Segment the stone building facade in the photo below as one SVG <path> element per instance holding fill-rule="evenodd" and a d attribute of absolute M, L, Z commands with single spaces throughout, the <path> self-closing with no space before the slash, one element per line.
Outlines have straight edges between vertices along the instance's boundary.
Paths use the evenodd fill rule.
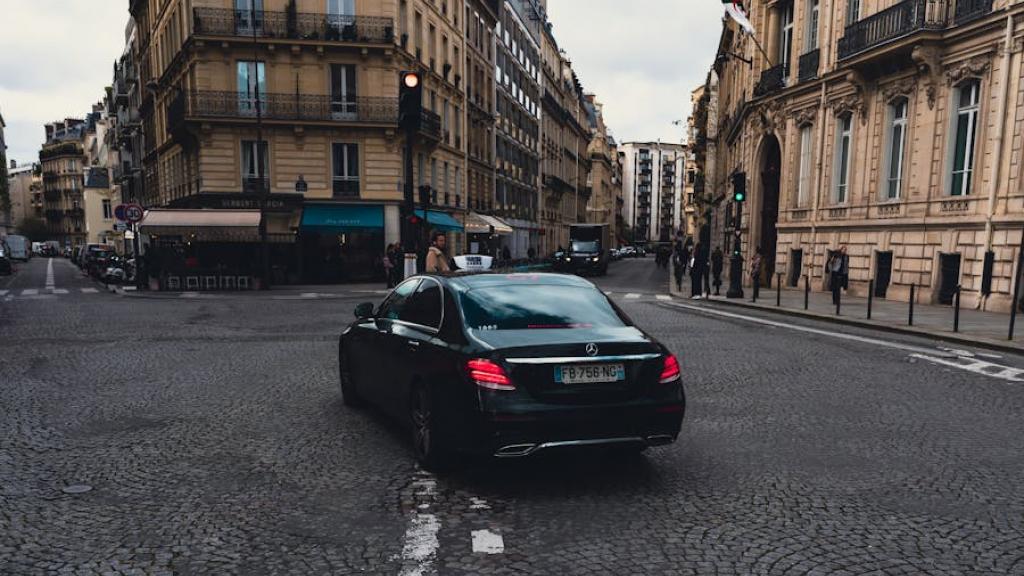
<path fill-rule="evenodd" d="M 625 142 L 619 149 L 624 153 L 623 162 L 622 192 L 624 199 L 624 217 L 627 225 L 632 231 L 632 238 L 626 238 L 632 242 L 667 242 L 673 240 L 683 223 L 683 176 L 688 150 L 686 145 L 657 142 Z"/>
<path fill-rule="evenodd" d="M 86 126 L 86 120 L 70 118 L 45 125 L 45 141 L 39 153 L 42 176 L 44 209 L 43 213 L 50 238 L 57 241 L 64 247 L 75 247 L 85 243 L 84 179 L 85 154 L 83 143 Z"/>
<path fill-rule="evenodd" d="M 743 255 L 760 247 L 765 255 L 763 284 L 779 273 L 790 287 L 809 280 L 812 290 L 827 289 L 824 267 L 830 252 L 846 245 L 850 254 L 850 292 L 863 295 L 873 280 L 876 297 L 908 300 L 911 286 L 916 286 L 919 301 L 949 303 L 960 285 L 965 305 L 997 310 L 1009 308 L 1024 226 L 1022 135 L 1024 131 L 1024 89 L 1022 61 L 1024 3 L 1014 0 L 774 0 L 744 2 L 764 52 L 730 20 L 725 23 L 714 70 L 716 113 L 708 117 L 717 158 L 706 179 L 721 201 L 714 207 L 726 230 L 714 240 L 722 243 L 730 237 L 737 209 L 742 208 Z M 739 208 L 731 202 L 731 178 L 738 174 L 747 183 L 748 201 Z"/>
<path fill-rule="evenodd" d="M 614 229 L 617 202 L 621 197 L 621 187 L 616 179 L 615 166 L 617 155 L 615 140 L 609 132 L 603 116 L 603 106 L 593 94 L 585 94 L 588 124 L 592 136 L 587 151 L 590 161 L 590 170 L 588 174 L 586 186 L 590 189 L 590 197 L 587 206 L 587 222 L 607 224 Z"/>

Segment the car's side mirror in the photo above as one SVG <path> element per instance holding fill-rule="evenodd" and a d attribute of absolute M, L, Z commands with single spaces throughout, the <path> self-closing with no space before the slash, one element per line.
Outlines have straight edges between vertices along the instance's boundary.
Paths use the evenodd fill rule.
<path fill-rule="evenodd" d="M 374 304 L 368 302 L 357 305 L 354 312 L 357 319 L 364 319 L 373 317 L 374 311 Z"/>

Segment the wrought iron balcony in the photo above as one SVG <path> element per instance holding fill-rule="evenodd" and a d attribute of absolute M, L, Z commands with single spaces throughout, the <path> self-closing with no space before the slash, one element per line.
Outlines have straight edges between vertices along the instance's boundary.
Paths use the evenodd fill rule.
<path fill-rule="evenodd" d="M 84 218 L 85 212 L 83 208 L 77 207 L 79 208 L 72 208 L 65 210 L 66 216 L 73 219 L 80 219 Z"/>
<path fill-rule="evenodd" d="M 816 78 L 818 74 L 820 62 L 820 49 L 815 49 L 800 56 L 799 61 L 798 79 L 800 82 Z"/>
<path fill-rule="evenodd" d="M 242 184 L 243 192 L 248 193 L 258 194 L 270 191 L 270 178 L 269 174 L 264 174 L 262 180 L 258 177 L 247 176 L 242 178 Z"/>
<path fill-rule="evenodd" d="M 989 14 L 992 12 L 993 4 L 993 0 L 957 0 L 956 5 L 954 18 L 955 24 L 960 25 L 974 20 Z"/>
<path fill-rule="evenodd" d="M 47 220 L 53 222 L 60 222 L 64 217 L 64 211 L 59 209 L 49 209 L 45 211 L 45 215 Z"/>
<path fill-rule="evenodd" d="M 762 72 L 759 82 L 755 87 L 753 93 L 755 97 L 767 95 L 780 90 L 785 87 L 786 81 L 788 74 L 788 65 L 784 64 L 779 64 Z"/>
<path fill-rule="evenodd" d="M 838 42 L 838 59 L 845 59 L 870 49 L 923 30 L 936 30 L 944 28 L 948 20 L 948 0 L 905 0 L 893 6 L 858 21 L 847 27 L 842 38 Z"/>
<path fill-rule="evenodd" d="M 385 97 L 361 97 L 337 102 L 331 96 L 281 93 L 262 94 L 258 100 L 247 93 L 228 91 L 191 91 L 180 93 L 168 107 L 168 125 L 172 130 L 186 120 L 195 119 L 229 119 L 256 120 L 258 103 L 261 119 L 269 121 L 287 121 L 387 124 L 398 124 L 398 99 Z M 437 119 L 437 130 L 440 131 L 440 118 L 433 114 Z"/>
<path fill-rule="evenodd" d="M 332 182 L 332 190 L 334 198 L 358 198 L 360 194 L 360 183 L 358 179 L 349 179 L 339 178 L 335 177 Z"/>
<path fill-rule="evenodd" d="M 369 44 L 389 44 L 394 42 L 394 24 L 392 18 L 314 13 L 289 13 L 285 11 L 256 11 L 197 7 L 193 9 L 194 15 L 194 32 L 198 35 L 223 36 L 274 39 L 291 39 Z"/>
<path fill-rule="evenodd" d="M 441 139 L 441 116 L 425 108 L 421 110 L 421 118 L 419 131 L 419 135 L 427 139 L 435 144 L 440 143 Z M 395 116 L 397 117 L 397 100 L 395 100 L 396 108 Z"/>
<path fill-rule="evenodd" d="M 61 190 L 57 189 L 48 189 L 43 191 L 43 196 L 46 202 L 59 202 L 61 198 Z"/>
<path fill-rule="evenodd" d="M 58 144 L 44 147 L 39 154 L 40 160 L 42 161 L 63 156 L 82 156 L 84 152 L 81 144 L 77 142 L 66 142 Z"/>

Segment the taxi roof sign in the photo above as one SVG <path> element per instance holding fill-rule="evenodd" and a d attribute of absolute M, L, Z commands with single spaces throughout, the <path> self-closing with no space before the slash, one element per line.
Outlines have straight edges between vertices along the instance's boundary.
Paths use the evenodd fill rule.
<path fill-rule="evenodd" d="M 461 255 L 454 258 L 457 267 L 459 272 L 477 272 L 490 270 L 493 264 L 493 257 L 482 255 Z"/>

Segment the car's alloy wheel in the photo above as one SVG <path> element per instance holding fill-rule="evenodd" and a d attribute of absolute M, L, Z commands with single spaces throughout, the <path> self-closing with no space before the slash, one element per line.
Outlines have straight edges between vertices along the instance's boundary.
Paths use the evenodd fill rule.
<path fill-rule="evenodd" d="M 427 469 L 437 469 L 443 462 L 443 453 L 439 446 L 439 441 L 432 399 L 429 387 L 422 385 L 416 385 L 412 391 L 410 401 L 410 416 L 412 427 L 412 436 L 414 453 L 420 465 Z"/>

